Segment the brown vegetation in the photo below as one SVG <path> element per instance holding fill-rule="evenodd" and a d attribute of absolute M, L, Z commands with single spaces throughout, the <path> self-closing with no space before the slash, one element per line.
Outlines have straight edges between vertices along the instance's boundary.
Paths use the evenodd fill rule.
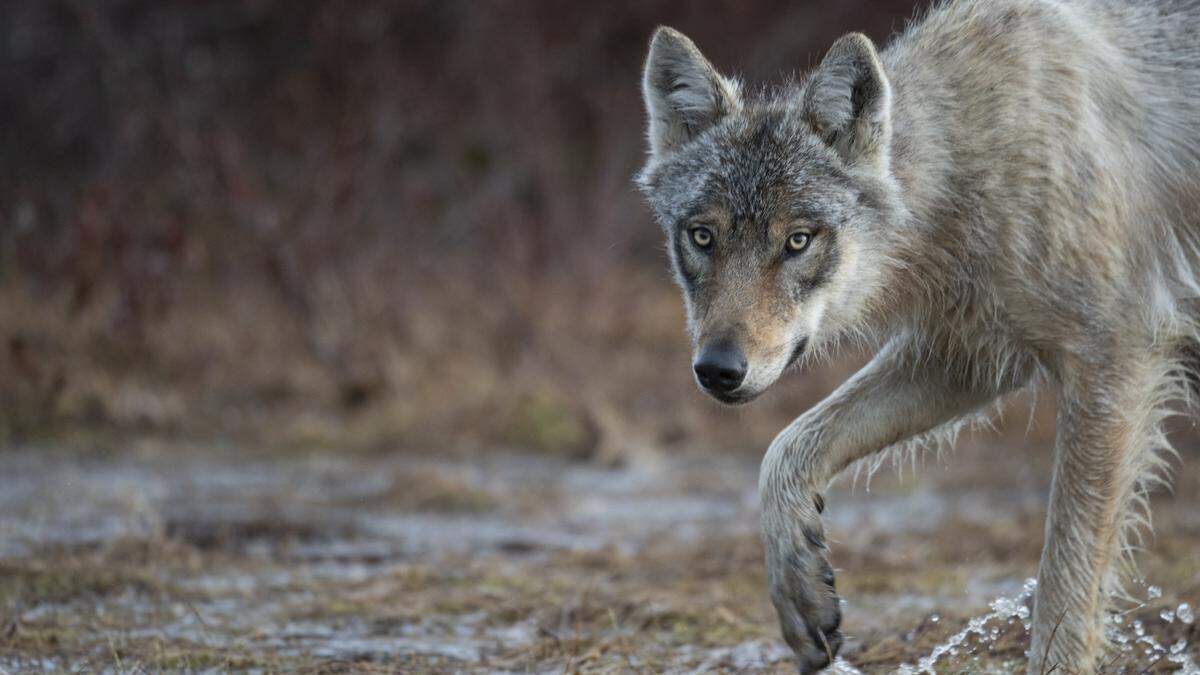
<path fill-rule="evenodd" d="M 628 443 L 762 447 L 784 415 L 829 386 L 824 376 L 747 412 L 722 412 L 693 391 L 679 303 L 669 281 L 657 231 L 630 184 L 643 152 L 639 67 L 649 31 L 663 21 L 688 29 L 725 65 L 755 81 L 774 80 L 808 66 L 834 35 L 853 26 L 883 37 L 910 9 L 906 2 L 699 4 L 668 1 L 595 6 L 457 2 L 74 3 L 11 3 L 0 10 L 3 40 L 0 213 L 0 434 L 12 438 L 83 428 L 248 436 L 286 445 L 335 444 L 438 449 L 517 443 L 575 455 L 614 451 Z M 722 434 L 737 419 L 738 434 Z"/>

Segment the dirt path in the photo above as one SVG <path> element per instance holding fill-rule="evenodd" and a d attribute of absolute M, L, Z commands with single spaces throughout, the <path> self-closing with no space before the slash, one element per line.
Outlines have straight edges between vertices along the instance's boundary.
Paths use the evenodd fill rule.
<path fill-rule="evenodd" d="M 125 671 L 227 670 L 532 671 L 790 671 L 764 589 L 755 513 L 757 464 L 751 457 L 649 458 L 618 470 L 503 452 L 466 462 L 399 455 L 367 458 L 323 454 L 300 458 L 249 457 L 229 449 L 142 442 L 121 453 L 101 456 L 30 448 L 5 451 L 0 492 L 0 668 L 8 672 L 74 670 L 85 664 Z M 993 598 L 1017 596 L 1037 565 L 1045 484 L 1025 458 L 975 448 L 945 467 L 925 467 L 917 481 L 878 476 L 870 488 L 842 486 L 830 493 L 827 523 L 846 598 L 847 662 L 872 673 L 915 663 L 988 610 Z M 1113 671 L 1173 670 L 1171 647 L 1195 655 L 1200 641 L 1178 605 L 1200 601 L 1200 512 L 1192 480 L 1185 478 L 1177 495 L 1156 500 L 1157 537 L 1143 560 L 1145 606 L 1131 610 L 1115 628 L 1137 647 L 1114 660 Z M 1021 661 L 1026 642 L 1019 601 L 937 662 L 938 669 L 1003 672 Z"/>

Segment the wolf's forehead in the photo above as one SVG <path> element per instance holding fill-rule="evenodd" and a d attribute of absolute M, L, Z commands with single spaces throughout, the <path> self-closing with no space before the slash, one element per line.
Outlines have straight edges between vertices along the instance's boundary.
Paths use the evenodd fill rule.
<path fill-rule="evenodd" d="M 704 188 L 700 197 L 711 205 L 720 205 L 736 221 L 764 222 L 785 212 L 819 210 L 831 184 L 840 183 L 840 175 L 829 162 L 828 153 L 808 128 L 778 115 L 764 115 L 732 123 L 710 138 L 710 165 L 706 167 Z"/>
<path fill-rule="evenodd" d="M 831 162 L 829 149 L 815 136 L 807 125 L 784 112 L 751 110 L 726 120 L 683 149 L 643 178 L 643 188 L 663 223 L 674 224 L 717 210 L 726 213 L 737 221 L 766 222 L 774 218 L 820 212 L 830 204 L 832 195 L 843 188 L 848 178 Z"/>

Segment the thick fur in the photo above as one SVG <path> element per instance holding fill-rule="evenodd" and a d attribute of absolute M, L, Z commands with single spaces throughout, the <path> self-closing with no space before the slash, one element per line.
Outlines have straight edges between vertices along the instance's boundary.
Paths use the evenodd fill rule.
<path fill-rule="evenodd" d="M 714 341 L 737 346 L 749 365 L 742 386 L 721 400 L 737 404 L 755 398 L 792 363 L 819 358 L 849 339 L 882 345 L 871 364 L 777 436 L 763 461 L 760 488 L 770 590 L 785 635 L 805 672 L 827 665 L 840 645 L 840 615 L 819 517 L 822 490 L 837 473 L 860 460 L 877 461 L 878 452 L 950 437 L 962 420 L 979 416 L 1010 392 L 1035 386 L 1056 397 L 1059 413 L 1056 459 L 1037 594 L 1029 670 L 1091 672 L 1105 648 L 1102 618 L 1139 525 L 1148 523 L 1146 491 L 1167 479 L 1162 419 L 1196 379 L 1187 371 L 1200 341 L 1195 302 L 1200 291 L 1200 0 L 957 0 L 937 5 L 881 52 L 861 34 L 843 37 L 804 81 L 758 98 L 744 98 L 736 81 L 719 75 L 685 36 L 663 27 L 653 37 L 643 85 L 649 117 L 650 157 L 638 180 L 667 237 L 697 350 Z M 811 236 L 802 253 L 784 251 L 788 235 L 800 231 Z M 697 226 L 711 232 L 712 245 L 700 249 L 690 235 Z"/>

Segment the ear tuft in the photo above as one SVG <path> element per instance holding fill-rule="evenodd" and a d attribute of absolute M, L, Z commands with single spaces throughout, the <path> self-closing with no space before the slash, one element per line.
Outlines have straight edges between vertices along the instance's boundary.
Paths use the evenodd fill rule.
<path fill-rule="evenodd" d="M 803 111 L 816 133 L 833 146 L 849 165 L 866 163 L 886 170 L 889 162 L 891 133 L 891 88 L 874 44 L 868 37 L 859 32 L 843 36 L 834 43 L 810 79 L 804 91 Z"/>
<path fill-rule="evenodd" d="M 665 26 L 658 28 L 652 37 L 643 75 L 643 94 L 648 116 L 648 139 L 652 156 L 661 157 L 684 144 L 728 114 L 741 108 L 740 87 L 736 81 L 722 77 L 688 37 L 673 29 Z"/>

